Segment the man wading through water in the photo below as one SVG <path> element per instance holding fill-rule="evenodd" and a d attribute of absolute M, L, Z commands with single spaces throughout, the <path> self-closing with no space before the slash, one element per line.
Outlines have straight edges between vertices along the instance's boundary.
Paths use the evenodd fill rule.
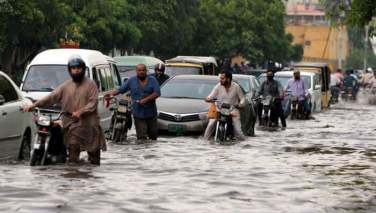
<path fill-rule="evenodd" d="M 63 112 L 67 112 L 72 114 L 72 118 L 63 118 L 64 138 L 64 143 L 68 146 L 69 154 L 69 163 L 79 163 L 79 156 L 81 151 L 87 151 L 88 153 L 89 160 L 91 164 L 100 165 L 100 150 L 106 150 L 106 143 L 103 132 L 99 124 L 99 117 L 97 109 L 98 101 L 98 91 L 95 82 L 85 77 L 86 64 L 79 56 L 72 56 L 68 62 L 68 70 L 71 78 L 52 91 L 49 95 L 31 105 L 24 108 L 24 111 L 30 112 L 36 107 L 43 107 L 50 106 L 57 103 L 61 104 Z M 72 124 L 71 119 L 75 120 Z"/>
<path fill-rule="evenodd" d="M 135 123 L 137 139 L 140 140 L 144 140 L 148 138 L 152 140 L 156 140 L 158 135 L 157 122 L 157 113 L 156 100 L 160 95 L 160 89 L 158 81 L 152 76 L 148 76 L 147 73 L 146 67 L 143 63 L 136 66 L 137 76 L 134 76 L 129 79 L 117 90 L 112 91 L 106 94 L 105 97 L 106 100 L 110 100 L 110 98 L 119 94 L 123 94 L 129 91 L 131 92 L 132 104 L 132 111 Z"/>

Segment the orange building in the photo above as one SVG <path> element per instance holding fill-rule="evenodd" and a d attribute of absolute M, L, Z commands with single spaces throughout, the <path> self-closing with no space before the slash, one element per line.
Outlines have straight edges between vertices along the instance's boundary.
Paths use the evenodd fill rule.
<path fill-rule="evenodd" d="M 287 21 L 286 32 L 291 33 L 294 37 L 294 43 L 301 44 L 304 46 L 304 52 L 303 61 L 322 62 L 326 62 L 331 64 L 332 68 L 342 68 L 349 53 L 349 42 L 347 30 L 346 26 L 338 27 L 331 27 L 329 21 L 326 20 L 324 11 L 320 8 L 319 4 L 309 4 L 297 3 L 297 4 L 287 7 Z"/>

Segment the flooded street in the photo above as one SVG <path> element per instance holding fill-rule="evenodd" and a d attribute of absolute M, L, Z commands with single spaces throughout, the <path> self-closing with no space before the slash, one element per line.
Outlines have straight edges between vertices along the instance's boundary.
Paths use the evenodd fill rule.
<path fill-rule="evenodd" d="M 257 137 L 251 138 L 247 141 L 229 146 L 224 146 L 209 144 L 198 138 L 186 137 L 173 138 L 163 137 L 156 143 L 136 145 L 109 145 L 109 150 L 104 153 L 101 167 L 84 166 L 80 167 L 55 166 L 31 168 L 25 164 L 0 164 L 0 212 L 7 212 L 231 212 L 313 212 L 376 212 L 376 154 L 375 137 L 376 123 L 374 119 L 376 107 L 361 104 L 339 103 L 330 110 L 313 116 L 317 119 L 309 121 L 288 121 L 288 130 L 273 133 L 257 131 Z M 129 138 L 134 141 L 134 131 Z"/>

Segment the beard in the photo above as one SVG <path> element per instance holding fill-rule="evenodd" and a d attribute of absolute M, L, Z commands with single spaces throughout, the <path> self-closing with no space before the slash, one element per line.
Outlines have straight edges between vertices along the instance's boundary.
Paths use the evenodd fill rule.
<path fill-rule="evenodd" d="M 273 80 L 274 77 L 272 76 L 267 76 L 267 78 L 269 81 Z"/>
<path fill-rule="evenodd" d="M 223 83 L 222 81 L 220 82 L 222 86 L 226 86 L 230 83 L 228 81 L 224 81 Z"/>
<path fill-rule="evenodd" d="M 300 80 L 300 77 L 295 77 L 295 80 Z"/>
<path fill-rule="evenodd" d="M 85 72 L 81 72 L 77 74 L 72 74 L 70 71 L 70 75 L 72 79 L 75 83 L 80 83 L 84 80 L 85 74 Z"/>
<path fill-rule="evenodd" d="M 139 80 L 144 81 L 146 78 L 146 76 L 137 76 Z"/>

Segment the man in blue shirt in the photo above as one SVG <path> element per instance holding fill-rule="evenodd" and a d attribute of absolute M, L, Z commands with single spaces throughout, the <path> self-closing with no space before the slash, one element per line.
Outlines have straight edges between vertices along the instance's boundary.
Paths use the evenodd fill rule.
<path fill-rule="evenodd" d="M 104 96 L 108 99 L 119 94 L 123 94 L 130 90 L 132 101 L 132 111 L 135 123 L 137 139 L 143 140 L 148 138 L 152 140 L 156 140 L 158 135 L 157 120 L 157 109 L 155 100 L 160 96 L 160 89 L 158 81 L 152 76 L 148 76 L 146 67 L 143 63 L 136 66 L 136 71 L 137 75 L 132 77 L 125 82 L 119 89 L 112 91 Z"/>

